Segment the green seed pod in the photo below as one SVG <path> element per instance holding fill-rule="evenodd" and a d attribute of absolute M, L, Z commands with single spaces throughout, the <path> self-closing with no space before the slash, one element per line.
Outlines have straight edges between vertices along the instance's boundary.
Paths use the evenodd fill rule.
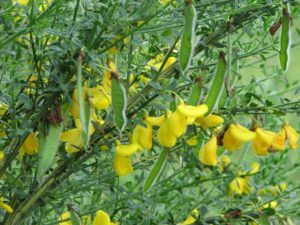
<path fill-rule="evenodd" d="M 89 128 L 91 123 L 92 111 L 92 110 L 91 106 L 89 102 L 82 98 L 84 90 L 83 91 L 82 84 L 82 64 L 83 56 L 84 54 L 82 48 L 79 53 L 77 69 L 77 90 L 78 94 L 77 99 L 78 97 L 79 113 L 80 121 L 82 126 L 82 130 L 81 135 L 83 141 L 84 147 L 85 149 L 89 142 L 89 141 L 90 133 L 89 135 L 90 129 Z"/>
<path fill-rule="evenodd" d="M 125 88 L 118 76 L 118 74 L 114 72 L 111 72 L 112 84 L 111 97 L 112 95 L 112 105 L 114 113 L 114 117 L 115 123 L 119 130 L 120 134 L 121 134 L 125 127 L 127 123 L 126 111 L 127 103 L 127 96 Z"/>
<path fill-rule="evenodd" d="M 40 182 L 41 182 L 44 175 L 47 170 L 53 165 L 56 154 L 59 148 L 60 143 L 59 140 L 60 134 L 62 133 L 63 127 L 62 125 L 58 125 L 58 126 L 51 124 L 50 123 L 49 128 L 48 134 L 45 138 L 45 136 L 41 136 L 40 141 L 39 159 L 38 162 L 37 177 Z"/>
<path fill-rule="evenodd" d="M 193 105 L 195 106 L 199 104 L 200 102 L 201 97 L 203 88 L 203 86 L 205 82 L 207 71 L 204 70 L 201 75 L 201 76 L 196 77 L 196 78 L 192 87 L 191 93 L 188 100 L 188 105 Z"/>
<path fill-rule="evenodd" d="M 152 187 L 155 182 L 156 179 L 162 170 L 167 160 L 168 149 L 162 149 L 161 153 L 159 157 L 151 171 L 148 176 L 144 184 L 144 188 L 143 186 L 144 192 L 146 192 Z"/>
<path fill-rule="evenodd" d="M 288 10 L 288 8 L 284 8 L 282 12 L 282 16 L 281 20 L 282 26 L 281 34 L 280 47 L 280 52 L 279 56 L 280 60 L 280 63 L 283 70 L 286 71 L 287 69 L 289 55 L 290 39 L 290 16 Z"/>
<path fill-rule="evenodd" d="M 221 51 L 219 55 L 218 63 L 217 68 L 216 74 L 212 82 L 212 84 L 208 92 L 205 103 L 207 104 L 208 108 L 208 110 L 207 115 L 211 113 L 218 104 L 220 97 L 223 91 L 224 86 L 224 82 L 226 71 L 226 64 L 225 55 L 223 51 Z"/>
<path fill-rule="evenodd" d="M 183 72 L 189 67 L 194 50 L 194 42 L 195 30 L 197 14 L 195 8 L 192 3 L 192 0 L 188 0 L 186 4 L 185 11 L 185 20 L 183 34 L 182 34 L 180 50 L 179 55 L 179 63 L 181 71 Z"/>

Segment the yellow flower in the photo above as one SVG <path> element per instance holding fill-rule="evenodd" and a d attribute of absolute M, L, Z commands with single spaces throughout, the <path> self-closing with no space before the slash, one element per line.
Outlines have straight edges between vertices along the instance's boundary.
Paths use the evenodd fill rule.
<path fill-rule="evenodd" d="M 196 146 L 198 142 L 197 140 L 197 136 L 194 136 L 186 140 L 186 143 L 190 146 Z"/>
<path fill-rule="evenodd" d="M 249 173 L 246 174 L 252 175 L 258 173 L 260 169 L 260 164 L 256 162 L 253 162 L 251 166 L 251 169 Z"/>
<path fill-rule="evenodd" d="M 188 119 L 191 118 L 196 118 L 201 116 L 205 114 L 208 110 L 207 105 L 204 104 L 196 106 L 185 105 L 181 99 L 179 99 L 179 103 L 177 109 L 172 113 L 169 112 L 161 123 L 161 125 L 159 129 L 157 134 L 158 138 L 158 142 L 163 146 L 168 147 L 173 147 L 176 143 L 177 137 L 179 137 L 185 133 L 188 125 Z"/>
<path fill-rule="evenodd" d="M 170 118 L 170 114 L 168 114 L 164 119 L 161 124 L 159 128 L 157 133 L 157 137 L 159 144 L 165 147 L 172 147 L 176 144 L 177 138 L 177 137 L 173 135 L 173 134 L 169 132 L 168 124 L 165 122 Z"/>
<path fill-rule="evenodd" d="M 251 165 L 251 170 L 248 172 L 243 172 L 239 171 L 239 175 L 234 179 L 232 181 L 229 186 L 229 194 L 231 195 L 238 194 L 236 195 L 248 194 L 251 190 L 249 183 L 249 175 L 252 175 L 259 172 L 260 167 L 259 163 L 255 162 Z"/>
<path fill-rule="evenodd" d="M 271 187 L 264 188 L 260 190 L 259 189 L 259 193 L 260 195 L 264 195 L 268 192 L 269 192 L 274 195 L 276 196 L 276 195 L 280 194 L 280 193 L 285 191 L 287 187 L 287 184 L 284 182 L 283 182 L 279 184 Z"/>
<path fill-rule="evenodd" d="M 152 126 L 160 126 L 165 119 L 165 117 L 163 114 L 162 116 L 156 117 L 147 116 L 145 120 L 146 120 L 146 122 Z"/>
<path fill-rule="evenodd" d="M 284 150 L 285 146 L 286 136 L 285 132 L 283 128 L 281 128 L 281 129 L 275 136 L 272 143 L 272 149 L 280 150 Z"/>
<path fill-rule="evenodd" d="M 219 160 L 222 166 L 224 167 L 228 167 L 228 166 L 231 162 L 231 160 L 229 156 L 227 155 L 223 155 L 221 156 L 220 156 Z"/>
<path fill-rule="evenodd" d="M 201 116 L 205 114 L 208 110 L 207 105 L 204 104 L 196 106 L 185 105 L 181 99 L 177 108 L 174 113 L 172 113 L 170 117 L 166 121 L 169 130 L 175 137 L 179 137 L 185 133 L 187 128 L 188 122 L 188 118 L 196 118 Z"/>
<path fill-rule="evenodd" d="M 141 150 L 141 146 L 138 144 L 134 142 L 132 143 L 127 145 L 117 144 L 116 148 L 115 151 L 116 149 L 116 153 L 117 155 L 126 156 L 130 156 L 139 150 Z"/>
<path fill-rule="evenodd" d="M 8 106 L 6 104 L 2 103 L 0 105 L 0 115 L 4 115 L 6 112 L 8 108 Z"/>
<path fill-rule="evenodd" d="M 132 136 L 131 141 L 136 143 L 140 145 L 142 148 L 147 149 L 151 149 L 152 147 L 152 140 L 153 130 L 151 125 L 145 121 L 146 128 L 140 125 L 138 125 L 134 128 Z"/>
<path fill-rule="evenodd" d="M 270 202 L 263 205 L 261 209 L 265 209 L 270 208 L 274 209 L 277 208 L 278 204 L 278 202 L 274 200 Z"/>
<path fill-rule="evenodd" d="M 109 107 L 111 103 L 111 95 L 101 86 L 99 85 L 95 88 L 85 88 L 85 90 L 87 93 L 92 106 L 96 109 L 100 110 L 105 109 Z"/>
<path fill-rule="evenodd" d="M 71 221 L 71 213 L 68 211 L 60 215 L 59 219 L 58 220 L 58 221 L 62 221 L 64 222 L 59 222 L 58 225 L 73 225 Z M 80 224 L 86 225 L 91 224 L 91 217 L 89 216 L 83 216 L 81 219 L 79 218 L 81 223 Z"/>
<path fill-rule="evenodd" d="M 193 222 L 196 222 L 195 216 L 196 218 L 199 217 L 199 212 L 197 208 L 194 209 L 192 211 L 184 221 L 179 223 L 179 225 L 190 225 L 195 223 Z"/>
<path fill-rule="evenodd" d="M 38 139 L 35 133 L 30 133 L 27 137 L 24 142 L 20 148 L 20 156 L 22 157 L 25 153 L 31 155 L 32 155 L 38 152 L 39 142 L 38 144 Z"/>
<path fill-rule="evenodd" d="M 108 214 L 102 210 L 98 210 L 96 213 L 96 215 L 93 221 L 93 225 L 117 225 L 118 223 L 111 222 L 110 218 Z"/>
<path fill-rule="evenodd" d="M 276 136 L 276 133 L 270 131 L 266 131 L 261 128 L 256 128 L 255 133 L 256 133 L 256 137 L 252 140 L 252 145 L 253 149 L 257 155 L 259 155 L 263 156 L 268 154 L 268 150 L 272 148 L 272 144 Z"/>
<path fill-rule="evenodd" d="M 125 176 L 133 172 L 133 168 L 132 163 L 130 157 L 131 156 L 124 156 L 116 154 L 115 155 L 113 161 L 113 167 L 115 172 L 117 176 Z"/>
<path fill-rule="evenodd" d="M 234 194 L 240 195 L 244 194 L 248 194 L 250 191 L 249 178 L 247 177 L 237 177 L 230 183 L 229 188 L 229 192 L 231 195 Z"/>
<path fill-rule="evenodd" d="M 0 151 L 0 164 L 1 164 L 4 158 L 4 152 L 2 151 Z"/>
<path fill-rule="evenodd" d="M 231 161 L 230 157 L 226 155 L 223 155 L 219 157 L 219 167 L 218 167 L 221 172 L 223 172 L 226 168 L 227 167 L 228 167 L 231 162 Z"/>
<path fill-rule="evenodd" d="M 59 222 L 58 225 L 72 225 L 72 223 L 70 219 L 70 212 L 68 212 L 70 211 L 66 212 L 60 215 L 59 220 L 59 221 L 63 221 L 64 222 Z"/>
<path fill-rule="evenodd" d="M 205 129 L 207 129 L 209 128 L 218 126 L 224 123 L 224 119 L 222 117 L 215 115 L 211 114 L 205 117 L 203 116 L 196 119 L 195 122 L 199 124 L 199 125 Z"/>
<path fill-rule="evenodd" d="M 158 54 L 156 57 L 148 61 L 148 62 L 145 67 L 146 70 L 150 70 L 152 68 L 150 67 L 154 67 L 157 70 L 159 70 L 162 65 L 162 64 L 164 60 L 164 54 Z M 176 58 L 171 56 L 171 57 L 168 58 L 162 70 L 163 71 L 164 71 L 170 67 L 171 65 L 175 63 L 177 59 Z"/>
<path fill-rule="evenodd" d="M 216 166 L 217 164 L 217 140 L 216 136 L 213 136 L 201 149 L 199 152 L 198 157 L 199 161 L 203 164 L 209 166 Z"/>
<path fill-rule="evenodd" d="M 107 93 L 110 93 L 111 91 L 111 72 L 117 72 L 117 69 L 113 61 L 109 60 L 107 64 L 107 68 L 108 67 L 104 72 L 103 78 L 102 81 L 102 85 L 105 91 L 107 91 Z"/>
<path fill-rule="evenodd" d="M 1 208 L 7 212 L 10 213 L 14 212 L 13 211 L 12 207 L 2 201 L 4 201 L 4 198 L 2 197 L 0 197 L 0 208 Z"/>
<path fill-rule="evenodd" d="M 66 142 L 65 146 L 65 150 L 69 153 L 79 152 L 84 145 L 81 135 L 82 131 L 82 127 L 79 119 L 75 119 L 76 128 L 70 129 L 63 132 L 60 136 L 60 141 L 62 142 Z M 94 132 L 95 131 L 93 126 L 90 122 L 89 129 L 89 135 L 92 135 Z"/>
<path fill-rule="evenodd" d="M 242 143 L 247 142 L 252 140 L 256 137 L 256 133 L 248 130 L 248 129 L 238 124 L 231 124 L 227 130 L 226 131 L 223 138 L 223 144 L 226 149 L 230 151 L 233 151 L 238 149 L 241 147 Z"/>
<path fill-rule="evenodd" d="M 12 0 L 13 4 L 28 5 L 26 4 L 30 1 L 28 0 Z"/>
<path fill-rule="evenodd" d="M 151 79 L 142 74 L 141 74 L 139 78 L 142 83 L 144 84 L 148 84 L 151 80 Z"/>
<path fill-rule="evenodd" d="M 297 147 L 297 143 L 299 136 L 295 130 L 290 125 L 286 124 L 283 127 L 284 130 L 286 135 L 286 139 L 288 140 L 289 144 L 290 145 L 292 149 L 296 149 Z"/>

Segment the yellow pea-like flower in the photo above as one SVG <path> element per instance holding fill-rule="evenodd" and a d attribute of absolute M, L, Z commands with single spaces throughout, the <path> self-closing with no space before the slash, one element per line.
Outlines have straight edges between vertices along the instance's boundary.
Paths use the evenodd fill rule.
<path fill-rule="evenodd" d="M 272 201 L 263 205 L 261 209 L 265 209 L 269 208 L 276 209 L 278 205 L 278 202 L 275 200 Z"/>
<path fill-rule="evenodd" d="M 165 147 L 172 147 L 176 144 L 177 138 L 177 137 L 172 134 L 169 130 L 167 122 L 168 118 L 168 114 L 165 120 L 162 122 L 158 130 L 157 135 L 158 140 L 159 144 Z"/>
<path fill-rule="evenodd" d="M 1 164 L 4 158 L 4 156 L 5 156 L 3 151 L 0 151 L 0 164 Z"/>
<path fill-rule="evenodd" d="M 286 138 L 288 142 L 292 149 L 296 149 L 297 147 L 297 142 L 299 138 L 299 136 L 295 130 L 294 129 L 294 128 L 287 124 L 286 123 L 283 127 L 283 130 L 284 128 L 286 134 Z"/>
<path fill-rule="evenodd" d="M 83 146 L 83 141 L 81 137 L 81 130 L 77 128 L 73 128 L 65 131 L 60 135 L 60 141 L 62 142 L 66 142 L 65 146 L 65 150 L 69 153 L 72 153 L 80 151 L 80 150 Z"/>
<path fill-rule="evenodd" d="M 133 169 L 132 162 L 129 156 L 125 156 L 117 154 L 115 154 L 113 161 L 113 167 L 115 172 L 117 176 L 125 176 L 133 172 Z"/>
<path fill-rule="evenodd" d="M 105 91 L 107 91 L 109 94 L 111 91 L 111 72 L 117 72 L 117 70 L 116 66 L 113 61 L 109 60 L 107 64 L 108 69 L 104 71 L 103 79 L 102 81 L 102 85 Z"/>
<path fill-rule="evenodd" d="M 224 119 L 222 117 L 215 115 L 211 114 L 205 117 L 203 116 L 199 117 L 195 120 L 202 128 L 207 129 L 209 128 L 218 126 L 224 123 Z"/>
<path fill-rule="evenodd" d="M 247 194 L 249 193 L 251 189 L 250 188 L 249 181 L 248 177 L 237 177 L 230 183 L 229 187 L 229 191 L 230 195 L 238 194 L 237 195 Z"/>
<path fill-rule="evenodd" d="M 144 84 L 148 84 L 151 80 L 151 79 L 142 74 L 141 74 L 139 78 L 142 83 Z"/>
<path fill-rule="evenodd" d="M 224 155 L 220 156 L 218 160 L 219 162 L 218 167 L 221 172 L 222 172 L 228 167 L 231 162 L 231 160 L 229 156 L 227 155 Z"/>
<path fill-rule="evenodd" d="M 185 133 L 187 128 L 189 118 L 196 118 L 201 116 L 205 114 L 208 110 L 207 105 L 203 104 L 198 106 L 194 106 L 186 105 L 180 99 L 180 102 L 175 112 L 171 114 L 170 118 L 167 119 L 167 125 L 169 130 L 175 137 L 179 137 Z"/>
<path fill-rule="evenodd" d="M 132 136 L 131 141 L 136 143 L 140 145 L 142 148 L 147 149 L 151 149 L 152 147 L 152 142 L 153 130 L 151 125 L 146 122 L 146 127 L 140 126 L 142 125 L 138 125 L 134 128 Z"/>
<path fill-rule="evenodd" d="M 201 149 L 199 152 L 198 157 L 199 161 L 203 164 L 209 166 L 216 166 L 217 164 L 217 140 L 216 136 L 213 136 Z"/>
<path fill-rule="evenodd" d="M 198 142 L 197 140 L 197 136 L 194 136 L 186 140 L 186 143 L 190 146 L 196 146 Z"/>
<path fill-rule="evenodd" d="M 187 128 L 187 117 L 183 114 L 176 110 L 174 113 L 172 113 L 170 117 L 166 120 L 167 132 L 171 133 L 171 134 L 177 138 L 178 137 L 179 137 L 185 133 Z"/>
<path fill-rule="evenodd" d="M 147 116 L 145 120 L 146 122 L 152 126 L 160 126 L 165 119 L 165 117 L 163 114 L 162 116 L 156 117 Z"/>
<path fill-rule="evenodd" d="M 105 109 L 109 107 L 111 103 L 111 98 L 110 93 L 107 93 L 103 87 L 99 85 L 95 88 L 85 88 L 85 90 L 88 95 L 92 106 L 96 109 L 101 110 Z"/>
<path fill-rule="evenodd" d="M 163 71 L 167 70 L 169 67 L 175 63 L 177 59 L 176 58 L 171 56 L 171 57 L 168 58 L 162 70 Z M 163 63 L 163 61 L 161 62 L 154 65 L 154 67 L 157 69 L 155 70 L 159 70 Z"/>
<path fill-rule="evenodd" d="M 139 150 L 141 150 L 141 146 L 137 143 L 133 142 L 133 143 L 125 145 L 119 144 L 118 143 L 116 147 L 115 151 L 116 149 L 116 154 L 122 156 L 130 156 Z"/>
<path fill-rule="evenodd" d="M 275 136 L 272 143 L 272 149 L 279 150 L 284 150 L 285 147 L 286 135 L 285 131 L 282 127 L 281 129 Z"/>
<path fill-rule="evenodd" d="M 177 108 L 178 112 L 179 112 L 187 117 L 196 118 L 203 116 L 208 110 L 208 108 L 206 104 L 202 104 L 197 106 L 186 105 L 182 103 L 180 103 Z"/>
<path fill-rule="evenodd" d="M 109 215 L 105 212 L 102 210 L 98 210 L 95 217 L 93 221 L 93 225 L 111 225 L 111 221 Z"/>
<path fill-rule="evenodd" d="M 111 222 L 110 216 L 104 211 L 102 210 L 98 210 L 96 213 L 96 215 L 93 221 L 93 225 L 117 225 L 118 223 Z"/>
<path fill-rule="evenodd" d="M 230 151 L 233 151 L 238 149 L 241 147 L 242 143 L 247 142 L 252 140 L 256 137 L 256 133 L 251 131 L 244 127 L 238 124 L 231 124 L 227 130 L 226 131 L 223 138 L 223 144 L 226 149 Z"/>
<path fill-rule="evenodd" d="M 252 175 L 258 173 L 260 169 L 260 164 L 256 162 L 253 162 L 251 166 L 251 169 L 249 173 L 248 174 Z"/>
<path fill-rule="evenodd" d="M 14 4 L 27 5 L 27 3 L 30 1 L 28 0 L 12 0 L 13 5 Z"/>
<path fill-rule="evenodd" d="M 231 162 L 231 160 L 229 156 L 227 155 L 224 155 L 220 156 L 219 160 L 223 168 L 224 167 L 228 167 Z"/>
<path fill-rule="evenodd" d="M 8 108 L 8 106 L 6 104 L 2 103 L 0 105 L 0 115 L 4 115 Z"/>
<path fill-rule="evenodd" d="M 13 212 L 13 208 L 9 205 L 5 203 L 4 202 L 4 198 L 2 197 L 0 197 L 0 208 L 1 208 L 8 213 L 12 213 Z"/>
<path fill-rule="evenodd" d="M 66 152 L 71 153 L 77 152 L 81 150 L 81 149 L 84 145 L 81 135 L 82 131 L 82 127 L 81 123 L 79 119 L 75 119 L 76 128 L 74 128 L 64 131 L 60 136 L 60 141 L 62 142 L 66 142 L 65 147 Z M 93 134 L 95 130 L 91 122 L 89 125 L 89 135 L 91 135 Z"/>
<path fill-rule="evenodd" d="M 252 140 L 252 145 L 254 152 L 258 155 L 264 156 L 268 154 L 268 150 L 271 149 L 274 138 L 275 140 L 276 134 L 276 133 L 270 131 L 266 131 L 261 128 L 256 128 L 255 133 L 256 133 L 256 137 Z"/>
<path fill-rule="evenodd" d="M 66 212 L 60 215 L 59 219 L 57 220 L 62 221 L 64 222 L 59 222 L 58 225 L 72 225 L 72 223 L 70 219 L 71 216 L 69 211 L 67 212 Z"/>
<path fill-rule="evenodd" d="M 38 151 L 39 144 L 37 136 L 35 133 L 30 133 L 27 137 L 24 142 L 20 148 L 20 155 L 23 156 L 26 152 L 26 154 L 31 155 L 36 154 Z"/>
<path fill-rule="evenodd" d="M 195 224 L 193 223 L 197 220 L 195 218 L 199 217 L 199 213 L 198 209 L 193 209 L 192 211 L 185 220 L 179 223 L 179 225 L 188 225 Z"/>

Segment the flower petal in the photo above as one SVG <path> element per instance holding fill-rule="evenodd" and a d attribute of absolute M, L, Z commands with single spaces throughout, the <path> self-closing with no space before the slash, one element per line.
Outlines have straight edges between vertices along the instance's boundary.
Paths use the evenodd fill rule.
<path fill-rule="evenodd" d="M 117 154 L 115 154 L 113 161 L 113 167 L 115 172 L 117 176 L 124 176 L 129 174 L 133 172 L 133 168 L 131 160 L 129 156 L 124 156 Z"/>
<path fill-rule="evenodd" d="M 217 164 L 217 139 L 214 135 L 201 149 L 199 152 L 198 157 L 199 161 L 205 165 L 210 166 L 216 166 Z"/>

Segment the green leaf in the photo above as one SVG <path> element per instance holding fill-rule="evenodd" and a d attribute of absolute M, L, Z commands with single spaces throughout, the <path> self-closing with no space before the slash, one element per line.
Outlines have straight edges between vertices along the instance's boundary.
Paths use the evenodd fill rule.
<path fill-rule="evenodd" d="M 167 149 L 163 149 L 158 159 L 148 176 L 144 184 L 144 192 L 146 192 L 151 188 L 155 181 L 155 180 L 159 174 L 162 169 L 165 162 L 166 162 L 168 150 Z"/>
<path fill-rule="evenodd" d="M 267 215 L 261 215 L 257 220 L 256 218 L 256 222 L 260 225 L 271 225 L 269 218 Z"/>
<path fill-rule="evenodd" d="M 197 15 L 196 10 L 191 0 L 189 2 L 188 0 L 185 9 L 185 19 L 184 28 L 182 36 L 181 41 L 179 56 L 179 63 L 181 71 L 183 72 L 189 67 L 194 50 L 194 42 L 195 30 Z"/>
<path fill-rule="evenodd" d="M 43 137 L 40 139 L 39 160 L 38 162 L 37 177 L 38 180 L 41 181 L 46 171 L 53 165 L 54 161 L 54 159 L 59 148 L 60 143 L 59 141 L 59 137 L 63 129 L 63 126 L 58 126 L 51 124 L 49 126 L 49 130 L 48 135 L 47 137 Z"/>
<path fill-rule="evenodd" d="M 224 52 L 221 51 L 219 55 L 219 57 L 216 74 L 213 80 L 207 96 L 206 99 L 205 103 L 207 104 L 208 108 L 208 110 L 207 115 L 211 113 L 218 104 L 220 98 L 223 91 L 224 86 L 224 82 L 226 71 L 226 64 Z"/>
<path fill-rule="evenodd" d="M 120 134 L 121 134 L 125 127 L 127 123 L 126 111 L 127 103 L 127 96 L 126 91 L 124 86 L 121 82 L 118 76 L 119 75 L 114 72 L 111 73 L 112 81 L 112 87 L 111 91 L 112 99 L 112 105 L 114 113 L 114 119 L 117 127 L 118 127 Z"/>

